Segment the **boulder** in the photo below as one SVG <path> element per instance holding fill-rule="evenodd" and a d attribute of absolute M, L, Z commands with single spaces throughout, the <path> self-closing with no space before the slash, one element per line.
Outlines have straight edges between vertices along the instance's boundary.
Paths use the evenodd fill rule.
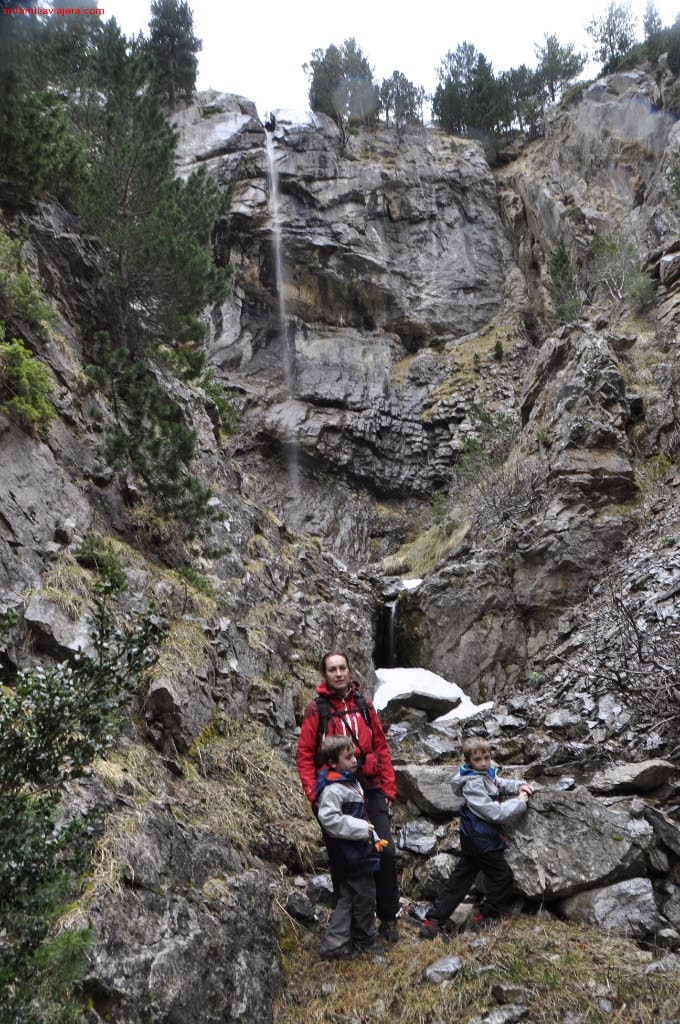
<path fill-rule="evenodd" d="M 656 840 L 677 857 L 680 857 L 680 827 L 666 814 L 657 808 L 646 804 L 645 811 L 645 817 L 648 823 L 652 826 Z"/>
<path fill-rule="evenodd" d="M 385 710 L 395 719 L 402 709 L 415 709 L 424 711 L 429 722 L 453 710 L 461 704 L 461 698 L 451 699 L 415 690 L 407 695 L 402 695 L 389 701 Z"/>
<path fill-rule="evenodd" d="M 437 845 L 436 829 L 433 824 L 424 820 L 417 820 L 407 823 L 399 830 L 399 848 L 423 855 L 431 854 Z"/>
<path fill-rule="evenodd" d="M 389 726 L 387 734 L 395 763 L 405 762 L 410 768 L 453 756 L 459 759 L 461 741 L 459 727 L 453 723 L 428 723 L 420 719 L 411 719 Z M 450 767 L 448 771 L 455 771 L 458 765 Z"/>
<path fill-rule="evenodd" d="M 667 925 L 657 909 L 652 883 L 648 878 L 637 877 L 624 880 L 609 886 L 590 889 L 571 896 L 560 903 L 560 910 L 568 920 L 580 921 L 619 934 L 641 939 L 654 934 L 658 930 Z"/>
<path fill-rule="evenodd" d="M 434 900 L 439 893 L 442 886 L 454 869 L 457 859 L 449 853 L 440 853 L 429 858 L 422 864 L 417 866 L 414 872 L 414 880 L 413 895 L 420 900 L 425 899 Z"/>
<path fill-rule="evenodd" d="M 294 917 L 301 921 L 312 922 L 315 920 L 315 907 L 311 900 L 303 893 L 293 889 L 288 895 L 286 901 L 286 911 Z"/>
<path fill-rule="evenodd" d="M 652 759 L 631 764 L 615 765 L 597 773 L 587 784 L 589 790 L 594 793 L 646 793 L 658 788 L 669 780 L 677 771 L 676 766 L 670 762 L 659 759 Z"/>
<path fill-rule="evenodd" d="M 653 841 L 653 831 L 645 821 L 635 820 L 625 811 L 608 807 L 594 797 L 582 786 L 571 791 L 541 789 L 531 797 L 525 817 L 514 827 L 508 853 L 508 860 L 513 870 L 516 888 L 526 897 L 550 901 L 561 899 L 587 889 L 608 884 L 644 872 L 647 851 Z"/>
<path fill-rule="evenodd" d="M 452 788 L 452 781 L 458 766 L 447 766 L 395 765 L 395 772 L 400 798 L 411 800 L 422 812 L 438 816 L 450 816 L 458 811 L 462 805 L 462 799 L 454 795 Z"/>
<path fill-rule="evenodd" d="M 93 938 L 84 990 L 94 1010 L 107 1020 L 115 1019 L 118 1024 L 136 1024 L 141 1020 L 191 1020 L 199 1006 L 202 1024 L 270 1018 L 271 1001 L 283 977 L 272 923 L 268 876 L 261 870 L 243 871 L 242 859 L 223 837 L 212 834 L 209 830 L 177 823 L 172 808 L 154 803 L 146 809 L 134 833 L 121 839 L 115 854 L 123 863 L 123 885 L 102 887 L 87 908 Z M 186 970 L 189 963 L 204 966 L 202 970 Z"/>
<path fill-rule="evenodd" d="M 29 599 L 24 612 L 24 619 L 35 639 L 37 647 L 57 658 L 62 659 L 72 656 L 80 650 L 88 656 L 93 656 L 95 652 L 92 644 L 91 625 L 86 617 L 76 614 L 75 618 L 68 612 L 64 600 L 41 593 L 34 593 Z"/>
<path fill-rule="evenodd" d="M 145 716 L 152 736 L 157 740 L 157 744 L 164 753 L 174 756 L 174 751 L 184 752 L 207 725 L 215 712 L 216 706 L 207 672 L 198 674 L 188 670 L 181 680 L 167 676 L 154 679 L 150 686 L 144 709 Z"/>
<path fill-rule="evenodd" d="M 93 947 L 89 953 L 89 971 L 82 983 L 87 1000 L 103 1019 L 123 1024 L 138 1024 L 142 1019 L 190 1021 L 199 1006 L 201 1024 L 233 1024 L 245 1020 L 271 1020 L 271 1003 L 283 980 L 270 910 L 267 874 L 253 871 L 240 876 L 224 876 L 215 886 L 218 896 L 204 897 L 199 893 L 163 893 L 125 889 L 118 895 L 102 899 L 89 907 L 88 918 L 93 930 Z M 203 969 L 187 971 L 187 964 L 203 965 Z"/>

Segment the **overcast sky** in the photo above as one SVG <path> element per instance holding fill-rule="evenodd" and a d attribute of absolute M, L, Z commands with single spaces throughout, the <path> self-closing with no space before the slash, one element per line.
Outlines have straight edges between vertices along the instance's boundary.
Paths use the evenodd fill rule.
<path fill-rule="evenodd" d="M 535 66 L 534 43 L 542 42 L 546 34 L 555 33 L 562 44 L 572 42 L 585 51 L 589 41 L 583 26 L 594 16 L 600 16 L 607 7 L 606 0 L 515 0 L 457 0 L 256 0 L 250 3 L 245 0 L 190 0 L 196 34 L 204 42 L 199 58 L 198 88 L 238 93 L 256 102 L 260 116 L 278 108 L 307 109 L 308 80 L 301 67 L 315 50 L 354 36 L 374 70 L 378 82 L 399 69 L 414 83 L 432 92 L 437 84 L 436 69 L 445 53 L 465 41 L 470 42 L 490 60 L 496 73 L 523 63 Z M 127 36 L 146 30 L 151 3 L 143 0 L 105 0 L 105 18 L 114 16 Z M 664 26 L 672 24 L 680 9 L 679 0 L 655 0 Z M 632 9 L 637 18 L 640 39 L 646 0 L 632 0 Z"/>

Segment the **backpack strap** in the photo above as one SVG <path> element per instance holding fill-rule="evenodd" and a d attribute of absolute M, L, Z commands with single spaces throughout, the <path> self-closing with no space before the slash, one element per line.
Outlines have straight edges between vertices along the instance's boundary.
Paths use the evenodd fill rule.
<path fill-rule="evenodd" d="M 318 769 L 322 766 L 322 761 L 320 751 L 324 735 L 327 730 L 328 722 L 331 717 L 336 717 L 344 719 L 344 715 L 333 711 L 328 697 L 319 694 L 315 699 L 318 711 L 318 718 L 316 744 L 315 764 Z M 369 729 L 372 729 L 369 710 L 366 699 L 358 689 L 354 694 L 354 700 L 358 710 Z M 357 746 L 358 740 L 345 721 L 351 738 Z"/>

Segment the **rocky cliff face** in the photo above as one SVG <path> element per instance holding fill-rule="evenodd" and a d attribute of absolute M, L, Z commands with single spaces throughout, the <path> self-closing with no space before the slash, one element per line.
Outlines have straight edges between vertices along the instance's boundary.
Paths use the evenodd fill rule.
<path fill-rule="evenodd" d="M 231 207 L 217 230 L 218 249 L 235 267 L 233 295 L 210 312 L 209 361 L 236 396 L 242 418 L 236 437 L 221 443 L 207 395 L 158 371 L 198 438 L 197 472 L 212 489 L 216 517 L 203 537 L 188 542 L 148 513 L 131 479 L 101 464 L 100 437 L 111 410 L 82 386 L 83 352 L 100 306 L 97 248 L 58 207 L 43 205 L 8 227 L 29 237 L 23 252 L 59 317 L 51 343 L 23 334 L 53 371 L 58 418 L 46 439 L 31 438 L 7 419 L 0 424 L 4 505 L 0 522 L 2 605 L 20 610 L 20 622 L 1 659 L 11 670 L 33 657 L 68 657 L 86 635 L 87 569 L 77 557 L 86 530 L 108 537 L 129 581 L 121 616 L 154 602 L 170 627 L 170 639 L 148 692 L 141 695 L 119 749 L 70 795 L 74 813 L 95 808 L 104 816 L 99 869 L 83 909 L 95 932 L 90 976 L 91 1022 L 140 1020 L 268 1020 L 281 974 L 268 889 L 274 878 L 309 870 L 318 859 L 318 840 L 291 768 L 296 724 L 315 683 L 317 656 L 330 647 L 345 647 L 370 690 L 383 596 L 398 592 L 397 651 L 400 662 L 435 669 L 478 699 L 496 697 L 496 708 L 473 721 L 522 772 L 548 779 L 562 765 L 592 768 L 597 745 L 612 759 L 676 758 L 674 720 L 638 694 L 662 672 L 665 699 L 677 703 L 678 563 L 678 400 L 680 380 L 676 320 L 679 214 L 667 180 L 676 145 L 674 80 L 637 74 L 610 76 L 549 116 L 545 138 L 493 174 L 479 145 L 423 130 L 398 140 L 389 130 L 357 133 L 346 145 L 326 118 L 277 122 L 268 136 L 248 100 L 207 95 L 181 115 L 181 173 L 203 163 L 231 195 Z M 677 827 L 663 815 L 675 792 L 663 767 L 654 814 L 628 805 L 605 812 L 627 844 L 594 851 L 588 874 L 572 861 L 552 864 L 548 883 L 525 848 L 516 865 L 527 900 L 560 900 L 560 913 L 596 920 L 599 890 L 635 880 L 649 910 L 640 938 L 677 926 Z M 622 236 L 659 283 L 655 298 L 641 313 L 606 299 L 587 262 L 592 240 L 602 234 Z M 390 736 L 404 782 L 454 759 L 461 731 L 414 725 L 408 717 Z M 581 317 L 557 328 L 549 285 L 549 254 L 561 240 L 583 272 Z M 577 823 L 605 811 L 579 790 L 568 797 L 545 796 L 537 807 L 535 827 L 565 815 Z M 483 423 L 509 433 L 503 460 L 462 476 L 463 455 L 489 442 Z M 409 780 L 402 825 L 442 809 Z M 209 586 L 200 591 L 176 571 L 188 562 Z M 428 531 L 436 491 L 449 519 Z M 405 592 L 392 574 L 421 574 L 422 586 Z M 418 541 L 437 535 L 436 552 L 423 556 Z M 413 874 L 423 895 L 436 876 Z"/>
<path fill-rule="evenodd" d="M 338 128 L 326 118 L 312 115 L 306 124 L 278 122 L 267 143 L 264 130 L 252 124 L 228 139 L 219 158 L 209 158 L 219 181 L 231 191 L 231 207 L 219 234 L 220 249 L 236 266 L 235 295 L 214 313 L 210 357 L 242 391 L 249 429 L 283 446 L 295 444 L 303 458 L 314 457 L 314 475 L 322 469 L 337 473 L 382 495 L 420 494 L 442 486 L 462 436 L 460 429 L 474 386 L 449 397 L 449 382 L 461 370 L 453 342 L 487 328 L 511 296 L 520 297 L 523 289 L 499 215 L 494 181 L 480 146 L 423 130 L 398 142 L 390 130 L 356 134 L 344 145 Z M 191 151 L 197 164 L 205 160 L 205 126 L 199 109 L 185 131 L 185 161 Z M 282 277 L 278 283 L 274 257 L 272 207 L 272 174 L 277 179 Z M 512 401 L 512 382 L 504 381 L 500 390 Z M 281 301 L 285 306 L 285 338 L 279 317 Z M 286 358 L 291 359 L 290 381 L 285 374 Z"/>

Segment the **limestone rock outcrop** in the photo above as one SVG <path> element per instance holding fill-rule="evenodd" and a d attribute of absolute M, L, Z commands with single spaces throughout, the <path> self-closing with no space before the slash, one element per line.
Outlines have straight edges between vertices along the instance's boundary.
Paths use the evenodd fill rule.
<path fill-rule="evenodd" d="M 88 908 L 97 939 L 89 973 L 84 983 L 98 1020 L 114 1019 L 121 1024 L 135 1024 L 146 1015 L 161 1020 L 197 1018 L 205 1022 L 240 1022 L 247 1019 L 271 1020 L 271 1000 L 281 980 L 278 949 L 270 921 L 270 902 L 266 872 L 246 869 L 240 857 L 223 840 L 195 828 L 190 834 L 178 825 L 168 807 L 149 808 L 132 836 L 119 844 L 126 884 L 121 894 L 104 895 Z M 253 919 L 260 923 L 256 931 L 250 925 Z M 187 964 L 195 964 L 197 969 L 187 970 Z"/>
<path fill-rule="evenodd" d="M 185 114 L 184 166 L 206 164 L 232 196 L 229 212 L 219 230 L 218 249 L 235 267 L 234 295 L 212 314 L 210 358 L 242 392 L 244 409 L 253 428 L 283 445 L 293 445 L 381 494 L 419 493 L 442 485 L 462 444 L 458 429 L 479 387 L 458 388 L 454 377 L 462 371 L 454 349 L 443 359 L 432 351 L 488 327 L 510 293 L 522 296 L 522 283 L 514 268 L 497 209 L 494 181 L 480 146 L 473 142 L 455 142 L 431 130 L 408 134 L 399 141 L 391 131 L 360 132 L 346 143 L 328 117 L 310 114 L 304 124 L 279 119 L 269 138 L 248 120 L 250 112 L 238 97 L 230 106 L 222 98 L 209 97 Z M 273 231 L 280 231 L 281 281 L 277 280 Z M 511 377 L 502 373 L 501 391 L 512 404 Z M 277 223 L 272 217 L 272 190 L 277 187 Z M 411 453 L 409 472 L 404 471 L 404 453 Z M 209 147 L 204 137 L 213 138 L 218 149 Z M 280 324 L 285 305 L 285 330 Z"/>

